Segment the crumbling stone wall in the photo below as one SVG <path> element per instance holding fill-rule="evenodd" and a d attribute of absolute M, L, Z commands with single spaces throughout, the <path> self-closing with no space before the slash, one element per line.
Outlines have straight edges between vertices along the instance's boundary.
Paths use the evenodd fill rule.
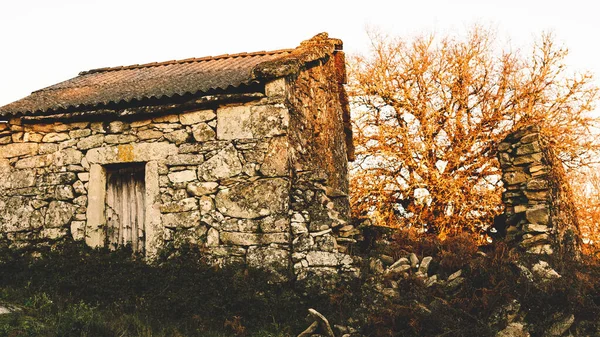
<path fill-rule="evenodd" d="M 540 131 L 540 127 L 534 125 L 525 127 L 509 135 L 498 147 L 498 155 L 503 174 L 502 178 L 505 188 L 503 199 L 505 206 L 507 240 L 515 246 L 523 249 L 527 252 L 537 254 L 552 254 L 556 252 L 564 256 L 576 257 L 579 253 L 579 233 L 577 220 L 570 187 L 566 181 L 562 164 L 555 155 Z"/>
<path fill-rule="evenodd" d="M 353 237 L 360 233 L 349 223 L 348 174 L 348 158 L 351 154 L 351 145 L 346 144 L 348 132 L 345 128 L 344 116 L 349 116 L 348 107 L 343 86 L 345 82 L 345 71 L 340 71 L 339 64 L 344 64 L 344 55 L 342 51 L 336 51 L 332 57 L 320 61 L 319 65 L 303 71 L 289 82 L 290 120 L 290 145 L 292 170 L 292 186 L 291 207 L 293 214 L 291 221 L 294 270 L 299 280 L 308 280 L 329 275 L 352 275 L 358 272 L 353 265 L 353 260 L 349 254 L 349 247 L 356 241 Z"/>

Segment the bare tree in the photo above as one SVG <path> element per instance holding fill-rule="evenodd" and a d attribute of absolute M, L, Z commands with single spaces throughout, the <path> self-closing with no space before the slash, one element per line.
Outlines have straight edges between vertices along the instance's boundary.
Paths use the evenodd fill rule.
<path fill-rule="evenodd" d="M 542 35 L 527 56 L 512 50 L 498 50 L 493 32 L 475 26 L 465 38 L 424 36 L 407 41 L 371 33 L 372 49 L 370 55 L 351 58 L 349 67 L 357 159 L 352 172 L 352 202 L 355 215 L 371 215 L 384 225 L 425 229 L 443 236 L 451 232 L 467 230 L 477 231 L 488 226 L 501 211 L 501 187 L 495 145 L 514 129 L 531 123 L 540 124 L 568 169 L 589 163 L 591 150 L 598 149 L 594 139 L 588 136 L 598 120 L 589 115 L 598 96 L 598 88 L 593 85 L 591 73 L 568 74 L 565 62 L 568 50 L 556 46 L 551 35 Z"/>

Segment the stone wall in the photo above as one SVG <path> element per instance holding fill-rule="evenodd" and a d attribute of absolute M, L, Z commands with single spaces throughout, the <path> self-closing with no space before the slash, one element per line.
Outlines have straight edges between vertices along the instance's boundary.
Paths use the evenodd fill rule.
<path fill-rule="evenodd" d="M 579 230 L 570 188 L 566 181 L 562 164 L 557 158 L 542 135 L 538 126 L 527 126 L 511 134 L 499 145 L 498 152 L 499 159 L 503 174 L 502 178 L 505 188 L 503 199 L 505 206 L 507 240 L 512 244 L 534 254 L 552 254 L 557 252 L 564 256 L 579 256 Z"/>
<path fill-rule="evenodd" d="M 289 81 L 288 89 L 290 106 L 290 147 L 293 172 L 291 207 L 293 215 L 291 220 L 294 270 L 299 280 L 308 280 L 329 275 L 353 275 L 358 272 L 353 265 L 353 260 L 348 253 L 359 232 L 349 223 L 348 174 L 348 156 L 351 156 L 351 146 L 346 144 L 348 132 L 344 130 L 344 116 L 348 116 L 344 87 L 346 73 L 335 66 L 344 62 L 344 52 L 336 51 L 331 58 L 322 60 L 320 66 L 315 66 L 302 72 L 296 77 Z"/>
<path fill-rule="evenodd" d="M 272 256 L 289 255 L 289 200 L 290 178 L 287 155 L 288 108 L 264 98 L 250 103 L 225 105 L 216 108 L 128 120 L 98 121 L 70 123 L 64 122 L 25 124 L 19 119 L 11 119 L 8 124 L 0 124 L 0 234 L 15 247 L 49 239 L 69 238 L 86 241 L 91 246 L 105 246 L 106 233 L 104 211 L 106 168 L 113 164 L 144 163 L 146 176 L 146 252 L 152 255 L 167 242 L 177 245 L 186 242 L 196 243 L 205 249 L 207 256 L 217 260 L 246 260 L 250 264 L 261 264 L 266 250 Z M 287 264 L 287 257 L 278 260 Z"/>

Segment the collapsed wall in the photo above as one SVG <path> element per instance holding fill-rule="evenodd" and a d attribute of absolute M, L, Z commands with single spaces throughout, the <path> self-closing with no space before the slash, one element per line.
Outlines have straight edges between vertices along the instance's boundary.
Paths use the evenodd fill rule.
<path fill-rule="evenodd" d="M 535 125 L 522 128 L 508 135 L 498 148 L 498 157 L 503 174 L 502 179 L 505 189 L 502 198 L 505 205 L 506 227 L 506 239 L 513 247 L 517 247 L 529 253 L 538 254 L 558 254 L 565 256 L 577 257 L 579 253 L 579 232 L 577 218 L 570 187 L 566 181 L 563 166 L 542 134 L 539 126 Z"/>

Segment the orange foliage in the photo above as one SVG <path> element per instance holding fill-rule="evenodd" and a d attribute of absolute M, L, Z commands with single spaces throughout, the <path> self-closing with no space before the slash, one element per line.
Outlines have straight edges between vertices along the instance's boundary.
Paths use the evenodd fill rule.
<path fill-rule="evenodd" d="M 350 82 L 348 87 L 352 101 L 356 151 L 357 159 L 352 169 L 351 184 L 354 215 L 375 218 L 380 225 L 404 228 L 410 227 L 436 233 L 442 237 L 462 231 L 478 232 L 491 225 L 494 217 L 502 212 L 500 172 L 496 156 L 496 145 L 511 131 L 528 124 L 540 124 L 566 167 L 577 167 L 590 161 L 590 151 L 597 148 L 593 138 L 587 137 L 589 129 L 599 121 L 588 116 L 599 93 L 590 74 L 568 74 L 564 61 L 568 50 L 556 46 L 551 35 L 543 35 L 526 57 L 514 50 L 498 50 L 492 32 L 475 26 L 465 38 L 426 36 L 409 41 L 371 34 L 372 50 L 368 56 L 356 56 L 349 61 Z"/>
<path fill-rule="evenodd" d="M 594 167 L 584 167 L 571 172 L 571 178 L 574 201 L 576 207 L 583 244 L 582 248 L 584 253 L 600 258 L 600 167 L 596 166 Z"/>

